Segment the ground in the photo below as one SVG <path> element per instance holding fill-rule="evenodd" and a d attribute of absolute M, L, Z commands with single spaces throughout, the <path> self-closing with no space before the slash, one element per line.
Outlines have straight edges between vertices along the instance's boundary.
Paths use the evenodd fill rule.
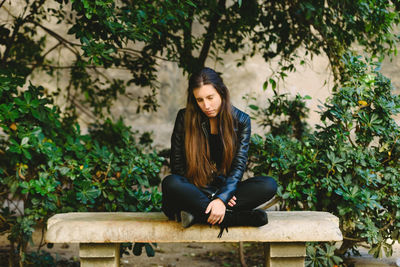
<path fill-rule="evenodd" d="M 126 267 L 180 267 L 200 267 L 207 266 L 211 267 L 228 266 L 241 266 L 238 254 L 238 243 L 159 243 L 155 249 L 155 257 L 148 257 L 144 249 L 141 256 L 129 255 L 124 255 L 121 259 L 121 266 Z M 53 257 L 60 259 L 69 259 L 69 263 L 62 263 L 57 266 L 64 267 L 75 266 L 71 261 L 78 261 L 79 250 L 77 244 L 55 244 L 52 249 L 43 248 L 52 254 Z M 261 247 L 254 244 L 245 243 L 244 245 L 247 255 L 246 255 L 248 266 L 262 266 L 262 254 Z M 0 253 L 3 257 L 0 256 L 0 266 L 2 267 L 7 265 L 5 254 L 9 247 L 6 238 L 0 237 Z M 35 251 L 35 247 L 31 247 L 31 251 Z M 255 252 L 259 249 L 259 253 Z"/>

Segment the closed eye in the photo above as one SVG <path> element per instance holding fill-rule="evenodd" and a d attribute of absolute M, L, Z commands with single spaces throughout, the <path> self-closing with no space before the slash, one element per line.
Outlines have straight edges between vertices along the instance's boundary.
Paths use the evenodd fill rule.
<path fill-rule="evenodd" d="M 213 100 L 214 96 L 215 95 L 209 95 L 205 97 L 205 98 L 209 100 Z M 204 98 L 196 98 L 196 101 L 199 102 L 203 102 L 204 100 Z"/>

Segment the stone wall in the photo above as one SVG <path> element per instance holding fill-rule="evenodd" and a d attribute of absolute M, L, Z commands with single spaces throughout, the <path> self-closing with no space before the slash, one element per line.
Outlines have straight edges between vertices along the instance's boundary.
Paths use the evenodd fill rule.
<path fill-rule="evenodd" d="M 135 114 L 135 107 L 130 108 L 127 101 L 114 105 L 113 114 L 120 114 L 125 117 L 125 121 L 135 129 L 153 131 L 154 142 L 160 147 L 168 147 L 176 114 L 179 109 L 185 106 L 187 85 L 187 78 L 176 65 L 171 63 L 160 62 L 159 78 L 161 88 L 158 100 L 161 106 L 158 112 L 151 114 Z M 265 92 L 262 88 L 264 82 L 278 65 L 276 61 L 267 64 L 261 56 L 256 56 L 247 61 L 243 66 L 236 67 L 235 55 L 224 55 L 224 65 L 216 64 L 211 61 L 207 61 L 207 66 L 211 67 L 222 73 L 224 81 L 231 93 L 233 104 L 244 111 L 249 112 L 248 103 L 243 97 L 247 95 L 257 98 L 255 103 L 261 106 L 266 103 L 266 99 L 272 95 L 272 91 L 269 87 Z M 287 92 L 294 96 L 298 93 L 302 95 L 309 95 L 313 99 L 306 101 L 311 113 L 307 121 L 312 125 L 319 122 L 318 105 L 322 104 L 331 93 L 333 81 L 327 58 L 323 56 L 314 56 L 312 60 L 308 59 L 307 63 L 303 66 L 298 65 L 297 72 L 291 73 L 285 81 L 278 84 L 278 88 L 281 93 Z M 385 60 L 382 69 L 383 74 L 392 79 L 396 88 L 400 88 L 400 78 L 397 74 L 400 69 L 400 55 L 392 60 Z M 252 121 L 253 132 L 262 133 L 263 129 L 259 128 L 256 123 Z"/>

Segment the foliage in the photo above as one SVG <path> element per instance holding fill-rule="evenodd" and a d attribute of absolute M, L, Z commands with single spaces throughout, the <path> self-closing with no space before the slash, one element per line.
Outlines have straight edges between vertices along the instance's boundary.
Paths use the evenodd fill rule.
<path fill-rule="evenodd" d="M 22 201 L 24 210 L 18 210 L 19 216 L 6 207 L 0 211 L 0 223 L 1 234 L 7 233 L 12 246 L 16 245 L 20 261 L 25 261 L 25 251 L 27 243 L 31 241 L 31 236 L 35 226 L 42 225 L 53 214 L 62 212 L 79 211 L 156 211 L 160 210 L 161 193 L 155 188 L 151 188 L 150 184 L 159 184 L 158 176 L 163 159 L 154 152 L 148 144 L 143 145 L 138 142 L 139 137 L 120 120 L 114 124 L 111 120 L 89 126 L 89 134 L 81 135 L 79 127 L 70 117 L 61 118 L 59 109 L 50 98 L 44 96 L 43 87 L 30 84 L 26 91 L 19 90 L 25 80 L 10 73 L 0 73 L 0 126 L 3 132 L 0 136 L 0 191 L 0 204 Z"/>
<path fill-rule="evenodd" d="M 250 57 L 261 54 L 267 62 L 276 57 L 281 57 L 280 66 L 275 75 L 264 84 L 276 87 L 276 79 L 285 78 L 287 72 L 296 70 L 295 61 L 304 55 L 298 48 L 305 48 L 305 54 L 317 55 L 323 53 L 328 56 L 335 78 L 339 81 L 343 65 L 340 60 L 344 52 L 357 42 L 364 50 L 380 56 L 395 53 L 397 37 L 392 28 L 399 24 L 400 6 L 397 1 L 380 0 L 344 1 L 289 1 L 259 1 L 255 0 L 239 1 L 214 0 L 198 1 L 185 0 L 175 1 L 148 1 L 144 0 L 126 1 L 101 0 L 97 1 L 79 0 L 37 0 L 33 1 L 1 1 L 0 6 L 3 17 L 8 18 L 0 27 L 0 61 L 2 66 L 28 79 L 33 75 L 49 75 L 58 79 L 63 78 L 70 81 L 65 86 L 58 83 L 57 94 L 67 101 L 69 114 L 77 116 L 76 107 L 94 118 L 107 114 L 111 105 L 119 96 L 137 102 L 137 111 L 157 110 L 158 104 L 155 97 L 158 91 L 157 74 L 158 65 L 163 61 L 176 63 L 186 73 L 191 73 L 205 65 L 207 58 L 222 64 L 221 54 L 228 52 L 241 54 L 236 64 L 241 65 Z M 132 84 L 149 90 L 128 90 Z M 111 69 L 127 74 L 117 78 Z M 51 26 L 53 22 L 62 27 Z"/>
<path fill-rule="evenodd" d="M 400 242 L 400 199 L 399 195 L 400 181 L 400 152 L 399 147 L 400 128 L 393 117 L 400 113 L 400 96 L 392 94 L 393 88 L 390 81 L 379 72 L 379 65 L 374 61 L 347 54 L 342 60 L 346 66 L 341 88 L 321 107 L 321 124 L 316 126 L 316 131 L 303 134 L 299 140 L 286 134 L 297 130 L 287 129 L 281 133 L 267 134 L 263 137 L 253 134 L 250 152 L 251 170 L 256 174 L 266 174 L 276 177 L 279 182 L 278 194 L 282 201 L 281 208 L 287 210 L 311 210 L 328 211 L 340 217 L 340 227 L 344 237 L 343 243 L 336 253 L 342 255 L 355 248 L 359 242 L 366 242 L 370 247 L 369 253 L 377 257 L 382 257 L 384 252 L 387 256 L 392 255 L 392 246 L 395 241 Z M 317 254 L 319 248 L 308 249 L 313 263 L 319 262 Z M 265 110 L 268 117 L 265 121 L 272 121 L 268 106 Z M 283 95 L 275 95 L 282 101 L 286 101 Z M 294 128 L 283 120 L 284 126 Z M 269 103 L 277 102 L 276 98 Z"/>
<path fill-rule="evenodd" d="M 312 98 L 308 96 L 303 97 L 297 94 L 293 100 L 289 99 L 289 94 L 279 94 L 274 90 L 275 95 L 271 99 L 267 99 L 267 108 L 261 108 L 255 105 L 250 105 L 250 107 L 253 111 L 253 115 L 259 125 L 263 127 L 273 135 L 283 135 L 292 136 L 300 140 L 309 130 L 306 126 L 308 126 L 304 121 L 307 117 L 309 110 L 306 106 L 304 100 Z M 253 100 L 257 100 L 254 97 Z"/>
<path fill-rule="evenodd" d="M 309 243 L 311 244 L 307 244 L 307 256 L 305 261 L 305 265 L 311 267 L 324 267 L 328 266 L 331 267 L 338 266 L 343 260 L 339 257 L 335 255 L 335 249 L 336 249 L 334 245 L 326 243 L 321 244 L 315 243 Z"/>
<path fill-rule="evenodd" d="M 139 256 L 143 253 L 142 252 L 144 246 L 146 253 L 148 257 L 154 257 L 155 255 L 154 249 L 152 245 L 149 243 L 144 243 L 136 242 L 133 247 L 132 250 L 133 254 L 137 256 Z M 157 247 L 157 244 L 155 243 L 152 244 L 156 247 Z"/>
<path fill-rule="evenodd" d="M 41 252 L 32 252 L 27 254 L 26 266 L 29 267 L 51 267 L 55 266 L 70 267 L 78 267 L 80 263 L 70 260 L 66 260 L 58 259 L 58 257 L 54 258 L 50 253 L 43 251 L 39 251 Z"/>

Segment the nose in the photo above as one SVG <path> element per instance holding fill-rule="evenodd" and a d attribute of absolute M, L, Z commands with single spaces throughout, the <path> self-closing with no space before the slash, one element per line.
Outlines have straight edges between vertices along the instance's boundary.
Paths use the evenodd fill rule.
<path fill-rule="evenodd" d="M 210 107 L 210 102 L 206 100 L 204 102 L 204 106 L 207 111 Z"/>

